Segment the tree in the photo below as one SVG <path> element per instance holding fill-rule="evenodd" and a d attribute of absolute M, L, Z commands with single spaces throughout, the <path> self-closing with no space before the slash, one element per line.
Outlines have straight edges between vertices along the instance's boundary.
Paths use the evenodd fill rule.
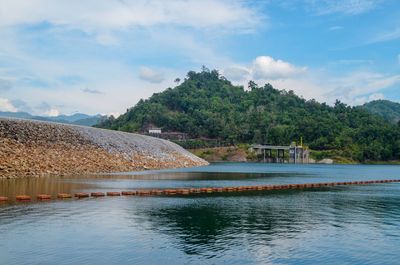
<path fill-rule="evenodd" d="M 204 66 L 201 72 L 189 71 L 184 81 L 174 88 L 169 88 L 162 92 L 153 94 L 149 99 L 139 101 L 134 107 L 128 109 L 126 113 L 115 119 L 111 118 L 102 121 L 98 126 L 112 129 L 132 131 L 139 131 L 147 124 L 152 123 L 166 130 L 183 132 L 189 134 L 193 138 L 201 137 L 221 140 L 232 143 L 260 143 L 267 142 L 285 145 L 302 136 L 312 149 L 334 156 L 343 156 L 362 161 L 368 160 L 385 159 L 400 159 L 400 126 L 389 122 L 365 109 L 358 107 L 352 107 L 338 101 L 332 106 L 312 100 L 306 100 L 298 96 L 291 90 L 287 91 L 275 89 L 270 83 L 260 87 L 253 81 L 249 81 L 249 90 L 244 90 L 242 86 L 236 86 L 224 78 L 215 70 L 211 71 Z"/>

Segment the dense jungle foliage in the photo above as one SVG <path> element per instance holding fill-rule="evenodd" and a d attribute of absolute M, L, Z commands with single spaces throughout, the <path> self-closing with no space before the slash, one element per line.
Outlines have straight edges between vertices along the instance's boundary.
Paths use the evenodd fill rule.
<path fill-rule="evenodd" d="M 204 68 L 201 72 L 190 71 L 182 83 L 173 88 L 169 88 L 162 92 L 153 94 L 149 99 L 141 100 L 124 114 L 116 119 L 111 117 L 96 126 L 100 127 L 131 132 L 137 132 L 143 130 L 147 125 L 152 124 L 160 127 L 165 131 L 187 132 L 192 138 L 202 137 L 221 140 L 232 144 L 245 143 L 268 143 L 277 145 L 290 143 L 303 137 L 305 143 L 312 149 L 320 153 L 347 158 L 356 161 L 381 160 L 395 160 L 400 158 L 400 127 L 387 121 L 378 115 L 372 113 L 362 107 L 354 107 L 348 106 L 338 101 L 332 106 L 312 100 L 306 100 L 294 94 L 293 91 L 277 90 L 269 84 L 262 86 L 250 81 L 248 89 L 233 85 L 216 71 Z"/>
<path fill-rule="evenodd" d="M 363 107 L 373 113 L 377 114 L 381 116 L 386 120 L 393 123 L 399 123 L 400 119 L 400 104 L 398 103 L 387 100 L 374 100 L 363 105 Z"/>

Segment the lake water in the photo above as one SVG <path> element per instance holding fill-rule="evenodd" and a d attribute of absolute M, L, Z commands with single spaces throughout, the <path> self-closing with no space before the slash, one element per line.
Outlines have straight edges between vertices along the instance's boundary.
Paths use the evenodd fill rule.
<path fill-rule="evenodd" d="M 20 203 L 14 202 L 0 204 L 0 264 L 257 264 L 400 264 L 400 182 L 370 185 L 329 187 L 300 190 L 264 191 L 237 193 L 202 194 L 190 196 L 89 198 L 80 200 Z M 59 192 L 117 191 L 141 188 L 151 188 L 202 187 L 325 182 L 400 178 L 400 166 L 376 165 L 291 165 L 236 163 L 218 163 L 205 167 L 178 170 L 152 171 L 105 176 L 5 180 L 0 182 L 0 195 L 13 197 L 17 194 L 27 194 L 33 196 L 39 193 L 47 193 L 55 195 Z"/>

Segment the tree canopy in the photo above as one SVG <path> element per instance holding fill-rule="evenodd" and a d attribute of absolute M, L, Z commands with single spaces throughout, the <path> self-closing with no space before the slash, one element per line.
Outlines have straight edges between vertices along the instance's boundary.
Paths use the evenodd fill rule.
<path fill-rule="evenodd" d="M 361 107 L 352 107 L 338 101 L 332 106 L 312 100 L 306 100 L 296 95 L 292 91 L 278 90 L 267 84 L 260 86 L 250 80 L 248 89 L 234 85 L 215 70 L 204 69 L 200 72 L 189 71 L 182 83 L 173 88 L 168 88 L 163 92 L 153 94 L 149 99 L 141 100 L 124 114 L 116 119 L 112 117 L 100 123 L 97 127 L 133 132 L 142 131 L 149 123 L 161 127 L 165 131 L 176 131 L 188 133 L 193 138 L 203 137 L 227 141 L 233 144 L 242 143 L 254 143 L 289 144 L 293 141 L 297 141 L 302 137 L 312 150 L 330 151 L 345 157 L 360 161 L 371 160 L 385 160 L 400 159 L 400 127 L 391 123 Z"/>
<path fill-rule="evenodd" d="M 398 103 L 387 100 L 374 100 L 363 105 L 363 107 L 371 112 L 379 115 L 383 117 L 384 119 L 393 123 L 399 123 L 400 119 L 400 104 Z"/>

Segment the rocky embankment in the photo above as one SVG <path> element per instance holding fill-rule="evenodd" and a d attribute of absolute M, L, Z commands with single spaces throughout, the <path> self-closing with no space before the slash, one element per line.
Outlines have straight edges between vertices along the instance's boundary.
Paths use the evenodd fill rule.
<path fill-rule="evenodd" d="M 168 141 L 143 135 L 86 127 L 45 122 L 0 118 L 0 178 L 10 178 L 32 176 L 77 174 L 117 172 L 150 169 L 159 169 L 185 167 L 199 166 L 208 164 L 205 160 L 201 159 L 175 144 Z"/>

